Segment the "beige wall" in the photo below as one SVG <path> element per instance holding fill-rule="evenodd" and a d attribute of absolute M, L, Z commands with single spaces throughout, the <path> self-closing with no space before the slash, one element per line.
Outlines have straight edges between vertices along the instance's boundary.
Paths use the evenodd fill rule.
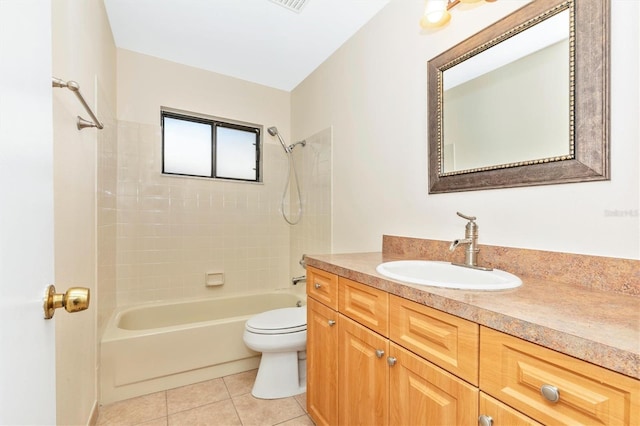
<path fill-rule="evenodd" d="M 159 125 L 160 106 L 164 106 L 226 118 L 234 118 L 241 121 L 262 124 L 266 127 L 276 125 L 287 141 L 289 139 L 290 117 L 290 97 L 288 92 L 264 86 L 204 70 L 187 66 L 118 48 L 118 120 L 146 124 Z M 265 139 L 265 143 L 275 143 L 270 137 Z"/>
<path fill-rule="evenodd" d="M 91 305 L 89 310 L 71 315 L 63 312 L 56 315 L 57 407 L 57 424 L 88 424 L 98 401 L 97 386 L 97 372 L 98 318 L 105 308 L 114 305 L 107 299 L 101 301 L 101 290 L 97 284 L 97 251 L 96 192 L 97 158 L 100 146 L 114 143 L 115 131 L 115 49 L 102 0 L 79 1 L 57 0 L 51 4 L 52 10 L 53 75 L 66 80 L 75 80 L 80 84 L 81 92 L 106 126 L 105 130 L 86 129 L 79 132 L 76 127 L 76 115 L 89 118 L 74 95 L 66 89 L 53 89 L 54 147 L 54 189 L 55 281 L 58 291 L 63 291 L 72 286 L 88 287 L 91 292 Z M 113 292 L 115 281 L 103 282 L 105 293 Z"/>
<path fill-rule="evenodd" d="M 516 1 L 496 2 L 466 11 L 454 9 L 451 23 L 446 28 L 430 33 L 421 32 L 417 24 L 423 7 L 423 1 L 392 0 L 385 8 L 292 92 L 292 133 L 296 139 L 333 125 L 333 252 L 380 250 L 382 233 L 447 240 L 464 236 L 464 222 L 454 214 L 458 211 L 478 217 L 481 243 L 487 244 L 640 259 L 639 177 L 638 76 L 639 51 L 638 22 L 639 3 L 622 0 L 612 1 L 611 108 L 611 181 L 428 195 L 427 177 L 426 66 L 428 60 L 525 3 Z"/>
<path fill-rule="evenodd" d="M 210 297 L 236 293 L 289 287 L 290 228 L 280 216 L 280 200 L 287 170 L 287 160 L 281 148 L 266 131 L 267 126 L 276 125 L 288 140 L 290 109 L 290 93 L 124 50 L 118 50 L 118 107 L 119 129 L 118 144 L 117 237 L 117 304 L 122 305 L 151 301 L 198 297 Z M 263 183 L 256 184 L 182 177 L 162 176 L 161 171 L 161 143 L 160 110 L 162 106 L 263 125 Z M 220 287 L 205 287 L 205 272 L 225 272 L 225 284 Z"/>

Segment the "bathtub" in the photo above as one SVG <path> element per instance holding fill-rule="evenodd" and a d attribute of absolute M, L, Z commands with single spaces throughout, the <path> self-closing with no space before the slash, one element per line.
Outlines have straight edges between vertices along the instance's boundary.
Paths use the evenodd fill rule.
<path fill-rule="evenodd" d="M 271 292 L 174 303 L 159 303 L 116 309 L 106 327 L 101 342 L 101 361 L 100 366 L 101 388 L 101 403 L 103 404 L 228 375 L 257 368 L 259 364 L 260 354 L 247 348 L 243 341 L 243 333 L 246 320 L 255 314 L 273 309 L 296 306 L 305 297 L 287 292 Z"/>

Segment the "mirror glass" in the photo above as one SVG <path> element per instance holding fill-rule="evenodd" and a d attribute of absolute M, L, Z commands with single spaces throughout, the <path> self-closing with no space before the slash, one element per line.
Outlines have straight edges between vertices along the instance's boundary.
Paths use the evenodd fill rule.
<path fill-rule="evenodd" d="M 609 56 L 610 0 L 593 0 L 582 2 L 577 8 L 577 0 L 535 0 L 430 60 L 428 64 L 428 96 L 429 192 L 436 193 L 599 180 L 609 180 Z"/>
<path fill-rule="evenodd" d="M 441 144 L 442 156 L 441 172 L 445 174 L 510 165 L 516 165 L 529 160 L 544 159 L 562 160 L 572 158 L 573 148 L 570 138 L 570 77 L 569 10 L 564 10 L 522 32 L 451 67 L 443 70 L 442 81 L 443 96 L 442 109 L 443 128 Z"/>

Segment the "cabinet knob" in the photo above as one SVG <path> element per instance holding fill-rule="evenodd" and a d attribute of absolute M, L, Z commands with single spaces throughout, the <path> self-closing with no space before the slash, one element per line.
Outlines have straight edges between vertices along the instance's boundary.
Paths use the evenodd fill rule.
<path fill-rule="evenodd" d="M 328 320 L 328 325 L 330 326 L 334 326 L 336 323 L 336 321 L 334 320 Z"/>
<path fill-rule="evenodd" d="M 384 350 L 379 349 L 378 348 L 375 352 L 376 357 L 381 359 L 384 354 L 385 353 Z"/>
<path fill-rule="evenodd" d="M 559 401 L 560 397 L 558 388 L 552 385 L 547 384 L 543 384 L 545 385 L 542 385 L 540 390 L 543 397 L 549 401 L 555 403 Z"/>
<path fill-rule="evenodd" d="M 397 360 L 395 357 L 387 357 L 387 362 L 389 366 L 394 366 L 396 364 Z"/>
<path fill-rule="evenodd" d="M 314 285 L 315 288 L 317 289 L 321 288 L 321 284 L 316 282 Z"/>
<path fill-rule="evenodd" d="M 492 426 L 493 424 L 493 418 L 487 415 L 480 415 L 478 419 L 478 425 L 481 426 Z"/>

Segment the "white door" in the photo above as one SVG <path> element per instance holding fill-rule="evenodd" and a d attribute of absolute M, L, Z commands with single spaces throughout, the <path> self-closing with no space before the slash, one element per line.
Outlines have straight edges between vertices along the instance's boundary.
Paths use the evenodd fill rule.
<path fill-rule="evenodd" d="M 44 321 L 42 303 L 46 286 L 53 283 L 54 272 L 53 253 L 52 89 L 51 84 L 51 3 L 40 0 L 0 0 L 0 425 L 24 424 L 39 425 L 55 424 L 55 319 Z"/>

